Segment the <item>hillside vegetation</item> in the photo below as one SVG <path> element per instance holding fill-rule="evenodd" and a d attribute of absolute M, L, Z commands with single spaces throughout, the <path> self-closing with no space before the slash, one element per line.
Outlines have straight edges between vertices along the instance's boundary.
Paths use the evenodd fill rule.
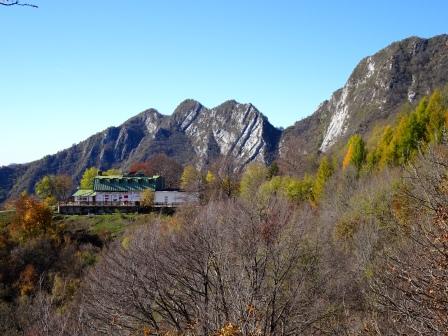
<path fill-rule="evenodd" d="M 276 165 L 250 164 L 240 176 L 234 173 L 231 161 L 226 160 L 206 171 L 198 171 L 192 166 L 186 166 L 179 182 L 183 188 L 201 191 L 202 206 L 181 208 L 172 216 L 150 215 L 52 216 L 48 203 L 25 194 L 15 201 L 15 212 L 1 213 L 0 264 L 2 289 L 0 293 L 0 332 L 4 335 L 290 335 L 447 335 L 448 325 L 448 146 L 446 135 L 448 124 L 448 90 L 437 90 L 414 106 L 406 106 L 393 123 L 377 127 L 369 136 L 353 135 L 342 151 L 321 157 L 317 169 L 301 176 L 285 175 Z"/>

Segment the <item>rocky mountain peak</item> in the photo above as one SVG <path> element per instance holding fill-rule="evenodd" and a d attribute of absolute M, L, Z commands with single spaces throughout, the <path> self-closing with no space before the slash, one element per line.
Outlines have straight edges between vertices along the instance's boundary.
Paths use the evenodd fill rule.
<path fill-rule="evenodd" d="M 405 102 L 413 103 L 436 88 L 446 84 L 448 77 L 448 35 L 441 35 L 428 39 L 413 37 L 394 43 L 376 53 L 361 60 L 352 73 L 343 88 L 334 92 L 329 100 L 321 104 L 312 116 L 296 124 L 293 129 L 286 131 L 284 139 L 304 136 L 308 138 L 309 145 L 304 145 L 303 152 L 327 152 L 338 141 L 354 133 L 364 133 L 368 131 L 380 120 L 386 120 L 395 114 Z M 303 131 L 303 124 L 310 125 L 311 121 L 312 126 Z M 310 128 L 315 134 L 310 134 Z M 285 141 L 281 142 L 287 146 Z"/>
<path fill-rule="evenodd" d="M 199 109 L 197 108 L 202 108 L 203 106 L 199 101 L 192 99 L 186 99 L 180 103 L 173 112 L 172 117 L 174 117 L 178 115 L 183 115 L 187 114 L 192 110 Z"/>
<path fill-rule="evenodd" d="M 177 125 L 181 131 L 185 131 L 194 121 L 198 116 L 205 108 L 201 103 L 195 100 L 191 99 L 187 99 L 180 103 L 173 113 L 170 119 L 172 125 Z"/>
<path fill-rule="evenodd" d="M 254 160 L 269 163 L 274 157 L 280 134 L 252 104 L 243 104 L 230 100 L 210 110 L 197 101 L 188 99 L 180 103 L 171 116 L 162 115 L 156 109 L 148 109 L 129 119 L 118 127 L 112 127 L 100 132 L 72 147 L 40 160 L 20 166 L 20 173 L 17 167 L 0 167 L 0 177 L 5 176 L 4 181 L 0 181 L 0 201 L 23 190 L 33 190 L 35 182 L 43 175 L 63 173 L 73 175 L 76 181 L 87 167 L 94 166 L 104 170 L 113 167 L 127 169 L 132 163 L 144 161 L 159 153 L 163 153 L 183 164 L 191 163 L 200 168 L 212 163 L 221 156 L 231 156 L 241 167 Z"/>
<path fill-rule="evenodd" d="M 181 124 L 181 129 L 191 141 L 200 165 L 210 162 L 209 153 L 222 156 L 231 156 L 240 161 L 242 166 L 255 159 L 263 162 L 267 162 L 273 158 L 272 153 L 277 144 L 272 144 L 278 141 L 278 137 L 270 137 L 264 138 L 267 133 L 272 134 L 276 132 L 270 132 L 273 127 L 261 113 L 251 104 L 242 104 L 234 100 L 229 100 L 211 109 L 196 105 L 190 104 L 189 112 Z"/>

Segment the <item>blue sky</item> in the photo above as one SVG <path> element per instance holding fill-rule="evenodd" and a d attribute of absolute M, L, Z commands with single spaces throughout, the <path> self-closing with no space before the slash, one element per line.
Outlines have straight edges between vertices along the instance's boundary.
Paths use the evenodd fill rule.
<path fill-rule="evenodd" d="M 28 0 L 39 5 L 39 9 L 0 6 L 0 123 L 0 165 L 27 162 L 61 150 L 109 126 L 117 125 L 146 108 L 154 107 L 164 114 L 170 114 L 183 99 L 194 98 L 210 108 L 230 99 L 253 103 L 276 126 L 288 126 L 312 113 L 318 104 L 343 85 L 358 61 L 397 40 L 413 35 L 428 37 L 447 32 L 448 1 L 343 1 L 282 1 L 219 0 L 197 1 L 107 0 L 87 1 Z"/>

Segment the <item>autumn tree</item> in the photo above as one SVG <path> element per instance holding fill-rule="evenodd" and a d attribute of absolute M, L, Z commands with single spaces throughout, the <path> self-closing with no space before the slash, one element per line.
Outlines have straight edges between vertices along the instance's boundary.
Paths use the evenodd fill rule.
<path fill-rule="evenodd" d="M 274 196 L 281 197 L 286 199 L 293 203 L 299 204 L 305 201 L 314 201 L 313 189 L 314 181 L 312 177 L 306 174 L 305 177 L 301 179 L 299 178 L 288 176 L 275 176 L 270 180 L 265 182 L 260 186 L 259 191 L 260 195 L 264 200 L 269 199 Z"/>
<path fill-rule="evenodd" d="M 422 138 L 419 134 L 420 132 L 420 126 L 417 117 L 415 113 L 411 113 L 410 115 L 404 116 L 401 118 L 394 132 L 394 136 L 389 146 L 389 155 L 391 156 L 390 161 L 396 164 L 403 164 L 407 162 L 411 158 L 412 158 L 417 151 L 420 145 Z"/>
<path fill-rule="evenodd" d="M 35 190 L 36 195 L 42 200 L 45 200 L 48 204 L 52 204 L 59 201 L 64 201 L 69 198 L 73 187 L 73 183 L 71 177 L 67 175 L 48 175 L 43 177 L 40 181 L 36 183 Z"/>
<path fill-rule="evenodd" d="M 238 165 L 233 158 L 227 157 L 222 157 L 221 159 L 216 161 L 210 168 L 206 176 L 206 181 L 207 193 L 209 198 L 233 198 L 237 196 L 239 191 L 239 180 Z"/>
<path fill-rule="evenodd" d="M 448 126 L 446 123 L 448 113 L 447 98 L 443 96 L 442 92 L 440 90 L 436 90 L 431 96 L 429 100 L 428 105 L 426 109 L 427 118 L 426 135 L 429 140 L 433 142 L 438 142 L 442 141 L 443 135 L 443 131 L 446 130 L 446 126 Z"/>
<path fill-rule="evenodd" d="M 326 183 L 333 173 L 333 167 L 330 162 L 327 156 L 325 156 L 321 159 L 319 167 L 316 174 L 313 187 L 313 195 L 315 200 L 316 200 L 320 199 L 324 191 L 324 190 Z"/>
<path fill-rule="evenodd" d="M 81 179 L 80 186 L 81 189 L 88 189 L 93 190 L 94 184 L 94 179 L 97 175 L 98 177 L 99 169 L 95 167 L 90 167 L 85 170 Z"/>
<path fill-rule="evenodd" d="M 216 178 L 215 179 L 215 175 L 209 170 L 208 170 L 205 177 L 205 182 L 210 185 L 214 183 Z"/>
<path fill-rule="evenodd" d="M 276 176 L 263 183 L 259 188 L 259 193 L 263 198 L 268 199 L 273 196 L 286 197 L 286 193 L 287 185 L 288 185 L 291 178 L 287 176 Z"/>
<path fill-rule="evenodd" d="M 144 207 L 150 207 L 154 204 L 154 200 L 155 194 L 153 190 L 148 188 L 149 189 L 145 189 L 141 194 L 140 199 L 140 204 Z"/>
<path fill-rule="evenodd" d="M 370 171 L 377 168 L 383 168 L 387 165 L 402 165 L 407 163 L 414 158 L 420 149 L 425 149 L 428 144 L 435 143 L 442 141 L 448 125 L 448 95 L 446 87 L 444 90 L 435 90 L 431 96 L 422 98 L 417 106 L 412 111 L 408 108 L 404 108 L 395 124 L 386 126 L 380 139 L 368 154 L 366 160 L 366 168 Z"/>
<path fill-rule="evenodd" d="M 18 288 L 21 296 L 26 296 L 30 295 L 33 291 L 35 291 L 38 279 L 37 273 L 33 265 L 29 264 L 28 264 L 20 274 L 19 279 L 17 285 Z"/>
<path fill-rule="evenodd" d="M 175 160 L 169 157 L 165 154 L 157 154 L 149 159 L 148 161 L 142 162 L 133 163 L 129 169 L 129 173 L 134 173 L 141 172 L 150 177 L 156 175 L 163 177 L 167 188 L 178 188 L 180 183 L 180 178 L 182 174 L 183 169 L 181 165 Z"/>
<path fill-rule="evenodd" d="M 302 179 L 291 179 L 286 188 L 286 194 L 289 200 L 297 204 L 299 204 L 305 201 L 314 201 L 313 188 L 314 182 L 312 176 L 307 175 Z"/>
<path fill-rule="evenodd" d="M 347 150 L 343 160 L 343 169 L 346 169 L 349 165 L 353 165 L 359 172 L 365 160 L 366 154 L 366 150 L 364 141 L 360 135 L 355 134 L 349 139 L 348 144 Z"/>
<path fill-rule="evenodd" d="M 242 175 L 240 183 L 240 194 L 243 198 L 250 199 L 256 197 L 258 192 L 259 187 L 267 180 L 269 173 L 268 168 L 264 165 L 260 163 L 250 163 L 245 169 Z"/>
<path fill-rule="evenodd" d="M 122 175 L 122 174 L 121 170 L 114 168 L 112 168 L 107 170 L 103 172 L 102 171 L 102 175 L 107 176 L 118 176 Z"/>
<path fill-rule="evenodd" d="M 51 234 L 54 233 L 54 227 L 52 221 L 52 211 L 48 206 L 32 197 L 22 193 L 14 203 L 15 213 L 13 220 L 9 228 L 10 233 L 12 238 L 19 241 L 25 241 L 29 239 L 34 238 L 47 233 Z"/>
<path fill-rule="evenodd" d="M 392 139 L 394 130 L 391 125 L 386 125 L 383 129 L 381 133 L 379 142 L 376 145 L 371 151 L 369 151 L 366 157 L 366 171 L 372 171 L 379 168 L 382 168 L 391 163 L 391 160 L 386 153 L 388 152 L 388 147 Z"/>
<path fill-rule="evenodd" d="M 187 165 L 184 169 L 180 179 L 180 188 L 187 191 L 199 191 L 201 188 L 202 182 L 202 178 L 203 180 L 201 173 L 192 165 Z"/>

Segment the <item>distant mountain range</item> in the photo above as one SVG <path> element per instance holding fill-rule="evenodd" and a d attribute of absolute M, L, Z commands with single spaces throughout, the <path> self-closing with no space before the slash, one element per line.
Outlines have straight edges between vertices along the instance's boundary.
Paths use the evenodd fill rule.
<path fill-rule="evenodd" d="M 323 101 L 313 114 L 283 131 L 271 125 L 266 117 L 251 104 L 242 104 L 231 100 L 211 109 L 205 107 L 199 102 L 190 99 L 182 102 L 170 116 L 163 115 L 154 109 L 149 109 L 133 117 L 117 127 L 110 127 L 69 148 L 31 163 L 0 167 L 0 202 L 25 190 L 32 191 L 36 182 L 46 174 L 69 174 L 78 180 L 87 167 L 94 166 L 104 169 L 115 167 L 126 169 L 134 162 L 143 161 L 158 153 L 163 153 L 183 164 L 192 163 L 203 168 L 222 156 L 231 156 L 241 168 L 254 160 L 268 164 L 277 159 L 287 160 L 292 157 L 304 157 L 334 150 L 343 143 L 347 137 L 354 133 L 368 134 L 377 123 L 384 123 L 394 117 L 404 103 L 412 104 L 431 91 L 448 83 L 448 35 L 441 35 L 428 39 L 413 37 L 393 43 L 372 56 L 364 58 L 355 68 L 344 87 L 334 92 L 329 100 Z"/>

